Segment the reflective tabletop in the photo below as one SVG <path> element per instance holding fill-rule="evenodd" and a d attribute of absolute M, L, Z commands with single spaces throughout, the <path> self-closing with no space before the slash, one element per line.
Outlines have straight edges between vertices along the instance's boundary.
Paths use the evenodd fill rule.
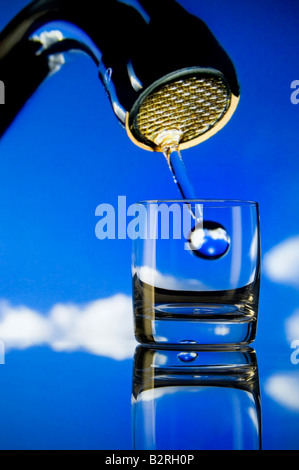
<path fill-rule="evenodd" d="M 12 351 L 5 354 L 5 363 L 0 366 L 1 399 L 0 404 L 1 425 L 0 430 L 0 449 L 61 449 L 152 450 L 253 449 L 298 449 L 299 404 L 298 399 L 299 373 L 299 350 L 286 347 L 280 348 L 278 344 L 264 347 L 256 340 L 256 349 L 249 348 L 238 351 L 220 351 L 172 350 L 145 348 L 126 338 L 119 350 L 105 352 L 105 336 L 103 331 L 103 352 L 64 352 L 62 342 L 59 350 L 44 346 L 35 346 Z"/>

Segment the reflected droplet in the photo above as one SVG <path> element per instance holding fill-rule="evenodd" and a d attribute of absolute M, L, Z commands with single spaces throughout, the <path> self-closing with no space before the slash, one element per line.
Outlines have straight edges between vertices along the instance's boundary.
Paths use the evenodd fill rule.
<path fill-rule="evenodd" d="M 194 340 L 182 340 L 178 342 L 180 343 L 178 344 L 189 345 L 197 345 L 198 343 Z"/>
<path fill-rule="evenodd" d="M 198 354 L 194 352 L 180 352 L 177 357 L 183 362 L 193 362 L 198 356 Z"/>
<path fill-rule="evenodd" d="M 225 228 L 221 224 L 210 221 L 204 221 L 203 225 L 199 224 L 194 227 L 190 233 L 189 238 L 189 249 L 195 256 L 209 260 L 215 260 L 221 258 L 228 252 L 230 245 L 230 238 Z"/>

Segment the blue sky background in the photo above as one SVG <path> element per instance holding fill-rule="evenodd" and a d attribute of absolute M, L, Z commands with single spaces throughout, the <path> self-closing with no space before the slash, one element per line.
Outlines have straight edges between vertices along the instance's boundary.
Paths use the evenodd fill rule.
<path fill-rule="evenodd" d="M 131 293 L 131 240 L 98 240 L 95 235 L 95 208 L 102 203 L 117 204 L 118 195 L 126 195 L 128 204 L 145 199 L 178 198 L 178 193 L 162 155 L 143 151 L 133 145 L 116 119 L 97 76 L 96 66 L 85 55 L 75 53 L 59 73 L 45 81 L 19 115 L 0 143 L 0 299 L 9 304 L 13 314 L 22 305 L 36 314 L 35 319 L 47 318 L 56 304 L 81 306 L 119 294 L 129 297 Z M 262 391 L 265 396 L 265 445 L 298 448 L 299 404 L 283 400 L 280 390 L 269 387 L 270 379 L 277 375 L 291 379 L 289 397 L 299 390 L 299 367 L 290 362 L 290 341 L 299 338 L 299 219 L 298 214 L 299 192 L 298 178 L 299 172 L 299 106 L 291 103 L 291 82 L 298 79 L 299 3 L 294 0 L 257 1 L 213 0 L 204 3 L 197 0 L 180 0 L 181 4 L 206 22 L 232 58 L 241 84 L 241 100 L 236 113 L 228 125 L 209 141 L 184 152 L 183 156 L 198 198 L 250 199 L 260 202 L 263 260 L 259 328 L 256 346 L 261 372 Z M 132 362 L 125 354 L 121 361 L 113 356 L 113 340 L 107 350 L 80 347 L 53 349 L 51 341 L 44 345 L 31 339 L 27 346 L 14 340 L 6 356 L 6 365 L 0 367 L 1 398 L 0 403 L 0 448 L 130 448 L 130 394 Z M 0 0 L 0 29 L 28 2 L 24 0 Z M 102 338 L 118 316 L 108 304 L 101 320 Z M 3 306 L 0 318 L 0 334 L 7 331 Z M 283 421 L 285 426 L 283 433 L 273 426 Z M 131 314 L 128 310 L 128 332 L 131 327 Z"/>

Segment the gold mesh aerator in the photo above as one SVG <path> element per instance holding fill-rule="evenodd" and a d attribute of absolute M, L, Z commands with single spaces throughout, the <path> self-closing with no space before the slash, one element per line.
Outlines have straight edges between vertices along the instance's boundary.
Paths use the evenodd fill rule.
<path fill-rule="evenodd" d="M 197 69 L 187 73 L 178 73 L 176 78 L 171 77 L 168 81 L 166 76 L 161 83 L 155 84 L 148 90 L 142 94 L 127 117 L 127 132 L 136 145 L 146 149 L 156 151 L 164 151 L 168 148 L 177 148 L 181 150 L 199 144 L 219 131 L 230 119 L 237 106 L 239 98 L 233 95 L 227 82 L 222 74 L 218 71 Z"/>

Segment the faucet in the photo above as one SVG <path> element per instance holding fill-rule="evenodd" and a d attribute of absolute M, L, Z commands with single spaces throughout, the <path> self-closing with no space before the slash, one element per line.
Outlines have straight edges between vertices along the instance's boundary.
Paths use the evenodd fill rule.
<path fill-rule="evenodd" d="M 23 106 L 45 78 L 60 70 L 65 62 L 64 56 L 68 51 L 79 50 L 88 54 L 94 62 L 100 79 L 105 88 L 115 115 L 133 142 L 143 149 L 162 152 L 166 145 L 174 145 L 181 150 L 195 145 L 211 137 L 227 123 L 236 109 L 240 95 L 238 82 L 233 63 L 204 22 L 186 11 L 176 0 L 83 0 L 35 0 L 22 10 L 5 28 L 0 34 L 0 79 L 5 85 L 5 105 L 0 107 L 0 135 L 3 135 Z"/>

